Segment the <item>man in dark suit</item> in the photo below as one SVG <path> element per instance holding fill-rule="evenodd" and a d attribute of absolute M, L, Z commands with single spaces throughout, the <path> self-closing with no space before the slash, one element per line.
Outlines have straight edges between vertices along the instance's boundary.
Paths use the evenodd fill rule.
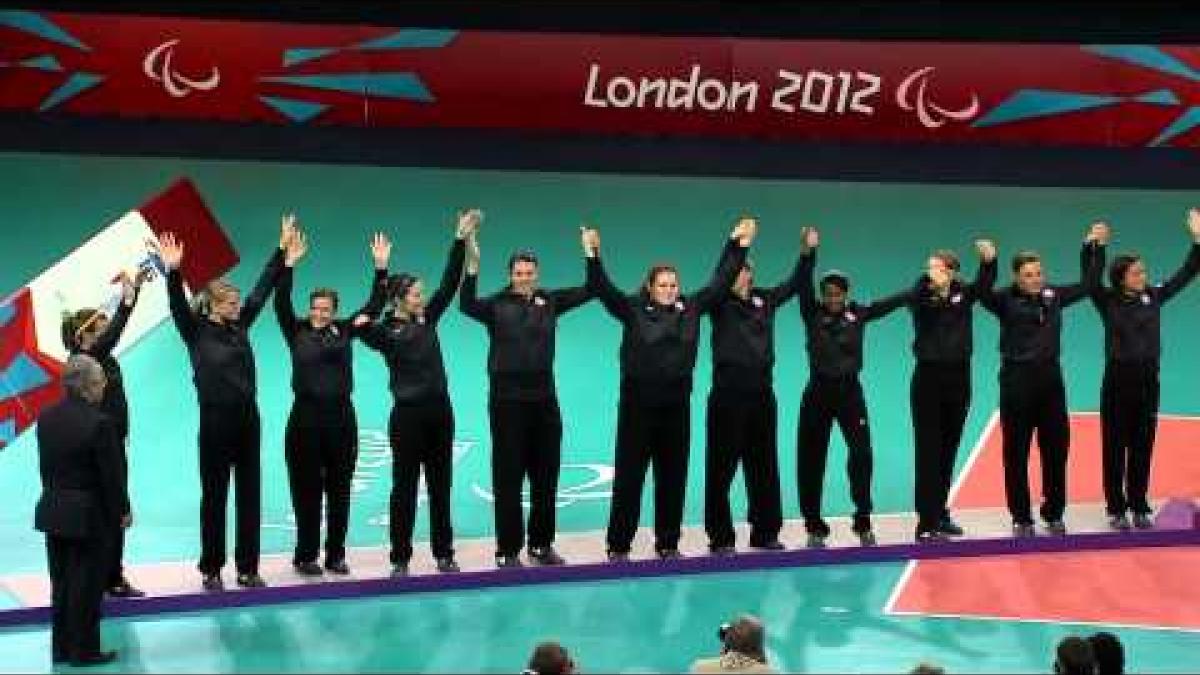
<path fill-rule="evenodd" d="M 115 660 L 116 651 L 101 652 L 99 625 L 104 582 L 108 568 L 109 550 L 118 531 L 132 523 L 120 446 L 111 420 L 98 408 L 106 385 L 104 370 L 91 356 L 78 355 L 69 358 L 62 378 L 67 396 L 58 404 L 44 411 L 39 419 L 37 434 L 43 492 L 35 513 L 35 527 L 46 534 L 48 565 L 52 586 L 52 652 L 54 663 L 70 662 L 74 666 L 97 665 Z"/>

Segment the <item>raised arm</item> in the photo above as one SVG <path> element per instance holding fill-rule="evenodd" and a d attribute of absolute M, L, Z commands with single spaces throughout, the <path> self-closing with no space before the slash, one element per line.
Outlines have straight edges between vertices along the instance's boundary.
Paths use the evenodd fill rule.
<path fill-rule="evenodd" d="M 159 249 L 162 260 L 168 271 L 166 282 L 169 306 L 173 321 L 183 341 L 189 345 L 194 339 L 197 329 L 197 320 L 186 298 L 180 266 L 184 255 L 184 245 L 172 232 L 167 232 L 162 235 Z"/>
<path fill-rule="evenodd" d="M 1060 288 L 1060 300 L 1065 308 L 1091 295 L 1094 289 L 1099 286 L 1102 274 L 1102 260 L 1101 249 L 1107 244 L 1110 231 L 1107 224 L 1098 221 L 1091 226 L 1080 250 L 1080 282 Z"/>
<path fill-rule="evenodd" d="M 474 237 L 480 223 L 479 211 L 475 208 L 459 214 L 454 240 L 447 259 L 439 285 L 431 297 L 425 311 L 428 318 L 432 323 L 437 323 L 449 305 L 463 278 L 468 239 Z"/>
<path fill-rule="evenodd" d="M 807 321 L 816 315 L 819 305 L 814 282 L 815 268 L 819 243 L 819 233 L 816 228 L 806 227 L 802 229 L 802 245 L 801 252 L 797 265 L 797 282 L 796 291 L 800 306 L 802 317 Z"/>
<path fill-rule="evenodd" d="M 1181 267 L 1168 279 L 1162 285 L 1158 291 L 1160 302 L 1165 303 L 1171 299 L 1186 287 L 1200 272 L 1200 209 L 1193 208 L 1188 213 L 1188 228 L 1193 242 L 1188 255 Z"/>
<path fill-rule="evenodd" d="M 728 294 L 741 268 L 745 264 L 748 248 L 752 243 L 757 231 L 757 222 L 754 218 L 742 217 L 733 229 L 723 249 L 715 270 L 707 285 L 699 290 L 692 300 L 703 311 L 707 311 Z"/>
<path fill-rule="evenodd" d="M 587 284 L 594 296 L 599 298 L 608 313 L 624 325 L 633 319 L 633 311 L 628 299 L 612 281 L 605 270 L 599 254 L 600 248 L 600 236 L 598 230 L 584 226 L 582 230 L 587 266 Z"/>
<path fill-rule="evenodd" d="M 466 262 L 466 268 L 460 292 L 460 310 L 466 315 L 486 325 L 491 325 L 494 319 L 494 310 L 491 299 L 478 298 L 478 278 L 480 253 L 476 237 L 471 237 L 467 243 Z"/>
<path fill-rule="evenodd" d="M 367 301 L 364 305 L 351 314 L 352 317 L 361 315 L 365 315 L 376 321 L 383 310 L 386 300 L 387 273 L 392 245 L 389 239 L 382 233 L 376 233 L 372 238 L 370 246 L 374 269 L 371 288 Z"/>
<path fill-rule="evenodd" d="M 295 227 L 294 216 L 285 216 L 285 228 L 290 228 L 284 250 L 283 266 L 277 277 L 273 301 L 273 305 L 279 326 L 286 341 L 291 345 L 300 327 L 300 322 L 295 312 L 292 297 L 295 265 L 303 258 L 307 251 L 306 236 Z"/>
<path fill-rule="evenodd" d="M 901 291 L 866 305 L 862 306 L 860 316 L 864 323 L 878 320 L 883 318 L 897 309 L 910 303 L 914 297 L 914 290 L 911 286 Z"/>
<path fill-rule="evenodd" d="M 122 298 L 113 317 L 104 333 L 97 337 L 88 353 L 99 360 L 112 354 L 119 342 L 140 294 L 141 287 L 151 272 L 147 269 L 138 270 L 136 275 L 132 280 L 126 275 L 122 274 Z"/>
<path fill-rule="evenodd" d="M 1094 307 L 1101 316 L 1105 317 L 1105 295 L 1107 291 L 1105 286 L 1102 281 L 1095 284 L 1088 292 L 1088 296 Z M 1096 257 L 1095 264 L 1099 270 L 1103 270 L 1106 265 L 1106 251 L 1104 247 L 1100 247 L 1094 254 Z"/>
<path fill-rule="evenodd" d="M 995 244 L 990 240 L 983 239 L 975 241 L 975 246 L 979 259 L 979 265 L 974 281 L 967 286 L 968 297 L 972 300 L 978 299 L 985 293 L 990 293 L 994 287 L 998 276 L 997 251 Z"/>

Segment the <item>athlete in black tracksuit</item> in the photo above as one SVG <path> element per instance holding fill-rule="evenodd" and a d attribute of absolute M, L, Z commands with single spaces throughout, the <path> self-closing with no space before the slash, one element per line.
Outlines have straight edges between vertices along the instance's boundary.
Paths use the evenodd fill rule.
<path fill-rule="evenodd" d="M 311 303 L 328 303 L 331 316 L 318 325 L 309 317 L 298 319 L 292 301 L 294 259 L 289 254 L 277 281 L 274 298 L 274 308 L 280 328 L 291 354 L 294 401 L 285 430 L 285 457 L 297 529 L 297 540 L 292 563 L 301 574 L 313 576 L 323 573 L 316 563 L 320 545 L 322 502 L 326 503 L 325 569 L 338 574 L 349 574 L 345 556 L 352 479 L 358 456 L 358 428 L 351 397 L 353 389 L 352 338 L 360 329 L 353 324 L 354 316 L 376 317 L 383 308 L 386 277 L 386 259 L 377 261 L 369 301 L 348 319 L 331 319 L 337 308 L 336 296 L 329 290 L 315 291 L 310 299 Z"/>
<path fill-rule="evenodd" d="M 389 369 L 389 384 L 394 403 L 389 422 L 389 433 L 393 455 L 393 485 L 390 503 L 391 560 L 396 576 L 405 575 L 412 552 L 412 536 L 417 506 L 419 477 L 424 470 L 429 504 L 431 546 L 438 570 L 445 572 L 457 571 L 454 555 L 450 506 L 454 420 L 437 326 L 458 288 L 464 267 L 465 244 L 460 235 L 453 244 L 440 284 L 420 313 L 411 313 L 404 304 L 404 297 L 418 280 L 408 274 L 395 277 L 389 294 L 395 311 L 380 323 L 370 326 L 360 335 L 364 342 L 383 356 Z"/>
<path fill-rule="evenodd" d="M 831 529 L 821 515 L 824 478 L 832 424 L 836 419 L 848 447 L 848 472 L 852 499 L 855 505 L 853 529 L 865 545 L 873 544 L 871 484 L 873 465 L 872 447 L 865 399 L 858 375 L 861 370 L 863 340 L 867 324 L 884 317 L 905 304 L 910 294 L 908 290 L 867 305 L 850 302 L 832 303 L 818 300 L 812 281 L 817 252 L 814 246 L 801 255 L 799 281 L 797 292 L 806 332 L 810 378 L 802 397 L 798 428 L 798 475 L 800 502 L 810 547 L 822 547 Z M 849 290 L 849 281 L 842 273 L 833 272 L 822 278 L 821 293 L 845 298 Z"/>
<path fill-rule="evenodd" d="M 469 266 L 461 289 L 460 308 L 466 315 L 482 323 L 488 330 L 489 413 L 493 448 L 492 467 L 497 539 L 497 564 L 503 567 L 517 567 L 525 529 L 522 516 L 522 483 L 529 478 L 531 507 L 528 522 L 528 556 L 538 564 L 560 564 L 564 562 L 552 546 L 555 534 L 555 506 L 561 459 L 562 425 L 553 374 L 557 318 L 586 303 L 591 296 L 586 286 L 555 290 L 534 289 L 528 295 L 515 292 L 512 285 L 487 298 L 478 298 L 478 273 Z M 509 263 L 510 276 L 517 265 L 537 265 L 531 253 L 518 253 Z"/>
<path fill-rule="evenodd" d="M 107 382 L 99 408 L 109 417 L 121 451 L 122 475 L 128 477 L 128 459 L 129 414 L 121 367 L 113 353 L 120 340 L 139 295 L 145 276 L 140 273 L 119 304 L 107 326 L 89 341 L 84 335 L 96 333 L 90 324 L 95 324 L 98 320 L 94 314 L 84 312 L 75 314 L 63 324 L 63 343 L 71 355 L 85 354 L 97 360 L 106 374 Z M 106 593 L 113 597 L 141 597 L 145 594 L 134 587 L 126 580 L 122 563 L 124 550 L 125 530 L 119 526 L 113 534 L 109 571 L 104 578 Z"/>
<path fill-rule="evenodd" d="M 610 558 L 619 561 L 628 556 L 639 522 L 642 491 L 647 469 L 654 466 L 655 550 L 661 558 L 677 558 L 685 496 L 690 445 L 690 399 L 701 315 L 723 299 L 744 262 L 749 241 L 740 242 L 736 231 L 724 248 L 712 280 L 692 297 L 679 296 L 671 305 L 657 304 L 645 288 L 630 296 L 621 292 L 608 277 L 598 255 L 589 259 L 588 283 L 609 313 L 623 325 L 620 353 L 621 383 L 615 454 L 615 471 L 607 543 Z M 662 270 L 659 274 L 674 274 L 674 270 Z M 647 283 L 655 283 L 654 273 Z"/>
<path fill-rule="evenodd" d="M 235 560 L 239 585 L 254 587 L 265 585 L 259 574 L 261 509 L 260 420 L 257 403 L 255 365 L 248 330 L 259 315 L 275 283 L 283 261 L 283 252 L 281 248 L 272 256 L 234 321 L 221 321 L 194 313 L 185 296 L 182 276 L 177 266 L 169 271 L 167 281 L 170 309 L 175 324 L 188 349 L 200 408 L 198 441 L 202 492 L 201 507 L 202 551 L 198 566 L 205 579 L 205 587 L 213 591 L 221 588 L 220 572 L 226 561 L 226 506 L 231 470 L 235 476 L 236 530 Z"/>
<path fill-rule="evenodd" d="M 748 520 L 751 526 L 750 547 L 762 549 L 783 549 L 777 538 L 782 527 L 782 514 L 777 449 L 777 404 L 773 388 L 774 346 L 774 320 L 776 311 L 795 294 L 799 263 L 789 279 L 774 288 L 752 288 L 753 276 L 746 280 L 745 294 L 740 294 L 736 286 L 710 309 L 712 329 L 713 385 L 708 401 L 706 422 L 705 525 L 711 552 L 728 553 L 734 549 L 735 535 L 729 503 L 729 489 L 740 461 L 743 466 L 748 505 Z M 752 275 L 752 270 L 747 263 L 741 273 Z"/>
<path fill-rule="evenodd" d="M 980 297 L 981 289 L 991 289 L 996 279 L 997 265 L 994 258 L 982 259 L 975 281 L 969 284 L 953 277 L 948 286 L 938 289 L 926 274 L 918 280 L 909 302 L 914 328 L 913 351 L 916 361 L 910 388 L 910 399 L 915 452 L 915 505 L 918 516 L 916 539 L 922 541 L 962 532 L 950 517 L 947 503 L 956 457 L 971 399 L 971 356 L 973 349 L 972 309 Z M 947 266 L 946 258 L 935 255 L 931 260 Z M 949 273 L 957 272 L 957 260 L 953 260 L 953 269 Z"/>
<path fill-rule="evenodd" d="M 1090 235 L 1080 252 L 1081 282 L 1064 286 L 1045 285 L 1035 293 L 1025 291 L 1016 283 L 1001 291 L 989 290 L 981 292 L 980 301 L 1000 322 L 1000 416 L 1003 438 L 1003 455 L 1006 497 L 1016 536 L 1034 535 L 1028 481 L 1028 459 L 1033 435 L 1036 430 L 1041 460 L 1044 499 L 1040 514 L 1051 533 L 1065 533 L 1063 518 L 1066 506 L 1066 474 L 1070 435 L 1065 389 L 1059 360 L 1063 310 L 1088 296 L 1100 279 L 1099 246 Z M 1041 264 L 1036 257 L 1020 254 L 1014 259 L 1013 272 L 1018 276 L 1024 267 Z"/>
<path fill-rule="evenodd" d="M 1101 394 L 1101 409 L 1104 486 L 1107 510 L 1112 526 L 1117 529 L 1128 529 L 1127 511 L 1132 511 L 1135 525 L 1141 528 L 1152 527 L 1151 510 L 1147 495 L 1159 402 L 1160 327 L 1162 307 L 1195 278 L 1200 269 L 1200 218 L 1197 214 L 1195 240 L 1183 265 L 1162 285 L 1131 289 L 1125 282 L 1126 273 L 1134 265 L 1141 265 L 1139 258 L 1130 255 L 1118 256 L 1111 269 L 1109 289 L 1098 284 L 1091 297 L 1104 323 L 1106 363 Z"/>

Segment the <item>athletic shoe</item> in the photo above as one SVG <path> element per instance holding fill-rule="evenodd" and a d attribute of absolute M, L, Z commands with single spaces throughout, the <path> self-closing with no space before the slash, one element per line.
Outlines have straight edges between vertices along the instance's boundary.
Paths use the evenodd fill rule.
<path fill-rule="evenodd" d="M 1150 513 L 1135 513 L 1133 517 L 1133 526 L 1138 529 L 1143 530 L 1154 529 L 1154 523 Z"/>
<path fill-rule="evenodd" d="M 496 554 L 495 559 L 497 568 L 520 568 L 524 566 L 518 555 Z"/>
<path fill-rule="evenodd" d="M 348 575 L 352 572 L 344 559 L 339 560 L 326 561 L 324 569 L 335 575 L 344 576 Z"/>
<path fill-rule="evenodd" d="M 293 566 L 297 574 L 306 577 L 318 577 L 323 576 L 324 572 L 320 565 L 315 562 L 309 561 L 310 562 L 296 563 Z"/>
<path fill-rule="evenodd" d="M 1013 526 L 1013 536 L 1017 538 L 1031 538 L 1036 536 L 1036 532 L 1033 525 L 1030 523 L 1015 523 Z"/>
<path fill-rule="evenodd" d="M 954 521 L 951 517 L 947 515 L 938 523 L 938 532 L 944 535 L 956 537 L 965 535 L 962 527 Z"/>
<path fill-rule="evenodd" d="M 439 573 L 456 573 L 460 571 L 460 569 L 454 558 L 450 556 L 435 558 L 435 562 L 436 568 Z"/>
<path fill-rule="evenodd" d="M 564 565 L 567 561 L 552 547 L 548 546 L 546 547 L 530 547 L 528 550 L 528 555 L 531 560 L 538 565 L 543 566 L 557 566 Z"/>
<path fill-rule="evenodd" d="M 1131 529 L 1131 525 L 1128 517 L 1124 514 L 1119 514 L 1121 515 L 1110 516 L 1108 520 L 1109 527 L 1114 530 L 1121 531 L 1127 531 Z"/>
<path fill-rule="evenodd" d="M 225 589 L 223 580 L 219 574 L 207 574 L 203 576 L 202 586 L 205 591 L 216 592 L 222 591 Z"/>
<path fill-rule="evenodd" d="M 1054 520 L 1052 521 L 1047 521 L 1044 526 L 1046 530 L 1049 534 L 1059 536 L 1067 534 L 1067 528 L 1063 520 Z"/>
<path fill-rule="evenodd" d="M 238 575 L 236 581 L 237 585 L 246 588 L 263 588 L 267 586 L 265 580 L 257 573 L 244 573 Z"/>

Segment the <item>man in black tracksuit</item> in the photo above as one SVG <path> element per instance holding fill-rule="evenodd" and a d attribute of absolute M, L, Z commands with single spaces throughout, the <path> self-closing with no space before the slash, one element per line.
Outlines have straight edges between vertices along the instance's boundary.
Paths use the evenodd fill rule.
<path fill-rule="evenodd" d="M 586 303 L 592 297 L 585 286 L 548 291 L 537 287 L 537 258 L 530 252 L 517 252 L 509 261 L 510 285 L 490 297 L 479 299 L 477 260 L 468 264 L 459 304 L 463 313 L 486 326 L 489 336 L 489 413 L 493 446 L 492 469 L 497 540 L 497 564 L 501 567 L 520 567 L 519 553 L 523 544 L 522 487 L 525 476 L 529 478 L 531 507 L 528 523 L 528 554 L 536 564 L 559 565 L 565 562 L 552 546 L 555 533 L 555 505 L 561 458 L 562 424 L 553 375 L 557 318 Z"/>
<path fill-rule="evenodd" d="M 1089 232 L 1080 253 L 1081 282 L 1065 286 L 1045 285 L 1040 258 L 1034 253 L 1018 253 L 1013 260 L 1014 285 L 1001 291 L 988 290 L 981 293 L 980 301 L 1000 322 L 1000 349 L 1003 361 L 1000 372 L 1000 417 L 1002 430 L 1006 497 L 1016 536 L 1034 536 L 1028 481 L 1028 458 L 1033 435 L 1036 430 L 1041 459 L 1044 500 L 1040 512 L 1049 532 L 1060 535 L 1066 532 L 1063 516 L 1066 508 L 1066 475 L 1070 433 L 1065 391 L 1059 359 L 1063 309 L 1087 297 L 1100 280 L 1099 250 L 1107 241 L 1107 227 L 1097 223 Z"/>
<path fill-rule="evenodd" d="M 910 399 L 915 445 L 915 505 L 918 516 L 916 540 L 927 541 L 963 533 L 950 516 L 947 502 L 957 455 L 971 399 L 971 374 L 970 365 L 973 343 L 972 310 L 983 289 L 991 289 L 996 279 L 995 247 L 990 241 L 976 243 L 982 260 L 974 283 L 964 283 L 958 276 L 959 262 L 952 252 L 937 251 L 929 258 L 928 273 L 918 280 L 909 303 L 914 326 L 913 352 L 916 358 L 916 366 L 911 380 Z"/>
<path fill-rule="evenodd" d="M 599 241 L 592 242 L 587 281 L 608 312 L 623 326 L 620 352 L 621 376 L 612 503 L 607 535 L 609 559 L 616 562 L 627 560 L 639 521 L 643 485 L 648 467 L 654 466 L 655 550 L 660 559 L 678 558 L 690 448 L 690 403 L 701 316 L 722 300 L 741 269 L 756 226 L 751 219 L 743 219 L 730 235 L 710 283 L 689 298 L 678 294 L 678 275 L 673 267 L 659 265 L 650 270 L 644 288 L 631 295 L 623 294 L 606 275 L 598 255 Z M 660 284 L 671 289 L 664 294 Z"/>
<path fill-rule="evenodd" d="M 742 268 L 730 292 L 711 308 L 713 369 L 713 385 L 708 401 L 706 424 L 707 429 L 705 503 L 705 525 L 711 551 L 720 554 L 733 553 L 735 545 L 735 535 L 729 503 L 729 489 L 740 461 L 743 467 L 748 505 L 748 520 L 751 526 L 750 547 L 776 551 L 784 548 L 777 538 L 783 525 L 777 454 L 777 403 L 773 389 L 774 345 L 774 319 L 777 310 L 795 294 L 799 263 L 785 282 L 772 288 L 753 288 L 753 267 L 747 262 Z"/>
<path fill-rule="evenodd" d="M 140 271 L 134 279 L 125 279 L 122 299 L 110 321 L 100 310 L 88 309 L 75 312 L 62 324 L 64 345 L 70 354 L 85 354 L 94 358 L 104 370 L 107 381 L 100 407 L 109 418 L 118 441 L 123 468 L 122 475 L 128 477 L 128 460 L 126 452 L 129 434 L 129 413 L 121 368 L 113 353 L 119 342 L 138 298 L 142 283 L 148 278 L 149 271 Z M 131 585 L 125 577 L 122 563 L 124 550 L 124 528 L 117 528 L 113 534 L 110 570 L 105 579 L 104 587 L 110 597 L 129 598 L 143 597 L 144 593 Z"/>
<path fill-rule="evenodd" d="M 809 538 L 808 547 L 823 547 L 831 529 L 821 515 L 824 477 L 832 424 L 836 419 L 848 447 L 848 473 L 854 507 L 853 529 L 864 545 L 873 545 L 871 485 L 873 462 L 871 440 L 865 399 L 858 376 L 863 363 L 862 350 L 866 325 L 887 315 L 905 304 L 910 294 L 909 289 L 866 306 L 848 300 L 850 280 L 839 272 L 828 273 L 821 280 L 821 300 L 817 299 L 813 279 L 818 241 L 816 230 L 807 229 L 804 236 L 806 250 L 801 255 L 797 292 L 806 332 L 810 378 L 802 398 L 798 429 L 798 468 L 801 508 Z"/>
<path fill-rule="evenodd" d="M 453 457 L 454 418 L 437 327 L 458 288 L 463 272 L 467 237 L 478 223 L 470 211 L 460 216 L 458 231 L 439 285 L 425 305 L 418 278 L 404 273 L 392 278 L 388 294 L 393 311 L 382 322 L 366 327 L 360 335 L 364 342 L 383 356 L 389 370 L 389 385 L 394 403 L 389 422 L 389 434 L 393 455 L 393 484 L 390 502 L 390 556 L 394 577 L 406 576 L 412 553 L 412 536 L 417 506 L 419 478 L 424 470 L 429 506 L 430 542 L 437 569 L 442 572 L 455 572 L 459 569 L 454 559 L 452 522 L 450 513 Z"/>
<path fill-rule="evenodd" d="M 255 364 L 247 331 L 259 315 L 276 282 L 287 241 L 285 235 L 243 305 L 237 290 L 226 282 L 210 283 L 200 313 L 194 312 L 186 300 L 180 268 L 184 247 L 171 236 L 164 235 L 161 243 L 162 257 L 168 268 L 167 288 L 172 319 L 189 352 L 200 409 L 198 439 L 202 494 L 201 505 L 202 554 L 198 563 L 206 590 L 223 590 L 220 572 L 226 561 L 226 507 L 231 470 L 235 476 L 236 534 L 235 558 L 238 585 L 252 588 L 266 585 L 259 573 L 261 504 L 260 433 Z"/>
<path fill-rule="evenodd" d="M 1183 266 L 1161 286 L 1147 286 L 1145 266 L 1137 255 L 1117 255 L 1110 270 L 1111 287 L 1095 286 L 1092 299 L 1104 323 L 1106 363 L 1101 394 L 1103 475 L 1107 510 L 1113 529 L 1125 530 L 1131 527 L 1126 512 L 1132 511 L 1135 526 L 1141 529 L 1152 527 L 1151 509 L 1147 496 L 1159 403 L 1159 381 L 1161 308 L 1200 273 L 1200 211 L 1193 209 L 1188 215 L 1193 244 Z M 1097 265 L 1103 266 L 1103 257 Z"/>
<path fill-rule="evenodd" d="M 316 562 L 319 550 L 323 498 L 327 505 L 325 569 L 342 576 L 350 572 L 345 560 L 345 541 L 347 533 L 352 479 L 358 452 L 358 428 L 351 397 L 353 389 L 352 338 L 358 330 L 351 320 L 360 314 L 375 318 L 383 308 L 390 243 L 380 234 L 371 241 L 375 270 L 368 302 L 348 319 L 336 320 L 338 294 L 330 289 L 316 289 L 310 296 L 310 311 L 304 320 L 297 318 L 292 302 L 293 268 L 307 250 L 304 235 L 295 230 L 285 255 L 284 267 L 278 278 L 274 296 L 274 311 L 292 359 L 292 388 L 295 396 L 285 432 L 285 456 L 297 529 L 297 541 L 292 564 L 302 576 L 321 576 L 322 568 Z"/>

